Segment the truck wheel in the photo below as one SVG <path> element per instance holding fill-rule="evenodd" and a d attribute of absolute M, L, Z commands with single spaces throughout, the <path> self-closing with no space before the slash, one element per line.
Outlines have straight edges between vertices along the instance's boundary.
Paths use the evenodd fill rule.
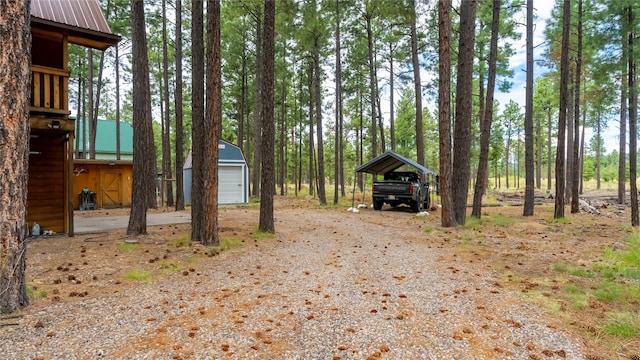
<path fill-rule="evenodd" d="M 411 201 L 410 205 L 411 207 L 412 212 L 417 213 L 420 211 L 420 202 L 418 201 Z"/>
<path fill-rule="evenodd" d="M 424 209 L 426 210 L 430 209 L 430 198 L 428 195 L 426 199 L 425 197 L 424 205 Z"/>
<path fill-rule="evenodd" d="M 384 202 L 382 200 L 378 200 L 374 199 L 373 202 L 374 211 L 375 210 L 381 210 L 382 207 Z"/>

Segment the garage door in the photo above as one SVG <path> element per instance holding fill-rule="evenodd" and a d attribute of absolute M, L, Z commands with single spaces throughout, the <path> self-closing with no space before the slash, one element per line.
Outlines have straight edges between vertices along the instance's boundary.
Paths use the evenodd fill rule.
<path fill-rule="evenodd" d="M 242 166 L 219 166 L 219 188 L 218 195 L 220 204 L 225 204 L 244 203 L 244 190 Z"/>

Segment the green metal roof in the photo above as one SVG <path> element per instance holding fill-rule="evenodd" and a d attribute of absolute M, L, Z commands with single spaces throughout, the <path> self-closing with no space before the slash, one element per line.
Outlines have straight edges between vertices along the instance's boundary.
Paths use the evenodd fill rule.
<path fill-rule="evenodd" d="M 96 142 L 95 147 L 96 153 L 109 154 L 116 154 L 116 120 L 97 119 Z M 133 132 L 132 125 L 124 121 L 120 121 L 120 154 L 133 154 Z M 88 123 L 84 132 L 82 129 L 83 121 L 80 119 L 76 120 L 75 132 L 75 136 L 79 138 L 79 144 L 82 144 L 87 138 L 87 152 L 88 150 L 88 144 L 89 134 Z M 75 119 L 73 116 L 69 118 Z M 82 149 L 82 145 L 80 145 L 80 149 Z"/>

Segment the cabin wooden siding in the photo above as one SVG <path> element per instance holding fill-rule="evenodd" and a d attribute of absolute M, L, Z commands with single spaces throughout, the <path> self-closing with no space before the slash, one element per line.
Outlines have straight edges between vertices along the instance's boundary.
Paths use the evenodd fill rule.
<path fill-rule="evenodd" d="M 73 203 L 74 209 L 79 210 L 79 195 L 83 188 L 87 188 L 91 191 L 96 193 L 96 201 L 98 208 L 118 208 L 131 206 L 132 192 L 132 162 L 128 161 L 112 161 L 90 160 L 74 160 L 73 199 Z"/>
<path fill-rule="evenodd" d="M 67 232 L 66 226 L 67 212 L 65 197 L 67 193 L 66 169 L 67 161 L 65 153 L 68 142 L 65 133 L 49 131 L 32 130 L 30 142 L 29 169 L 29 176 L 27 202 L 27 221 L 30 227 L 36 222 L 40 225 L 41 229 L 52 230 L 56 232 Z"/>

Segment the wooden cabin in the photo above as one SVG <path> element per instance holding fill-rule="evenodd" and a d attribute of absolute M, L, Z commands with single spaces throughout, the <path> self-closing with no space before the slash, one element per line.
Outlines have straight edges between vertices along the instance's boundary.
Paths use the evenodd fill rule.
<path fill-rule="evenodd" d="M 36 221 L 42 229 L 73 234 L 73 184 L 73 141 L 75 121 L 69 118 L 68 93 L 68 85 L 70 74 L 68 60 L 68 44 L 74 44 L 100 50 L 104 50 L 117 44 L 121 38 L 112 33 L 107 23 L 97 0 L 31 0 L 32 63 L 32 86 L 30 114 L 30 126 L 31 130 L 29 164 L 29 176 L 27 202 L 27 221 L 31 227 Z"/>
<path fill-rule="evenodd" d="M 126 122 L 120 122 L 118 132 L 116 121 L 103 119 L 98 119 L 96 125 L 95 160 L 86 159 L 88 150 L 86 146 L 89 135 L 86 122 L 81 118 L 76 121 L 75 134 L 76 156 L 74 160 L 74 208 L 80 210 L 88 210 L 81 206 L 81 192 L 85 189 L 95 194 L 95 204 L 97 208 L 113 208 L 130 207 L 132 199 L 133 140 L 133 129 L 131 124 Z M 117 160 L 117 133 L 120 138 L 120 160 Z"/>

